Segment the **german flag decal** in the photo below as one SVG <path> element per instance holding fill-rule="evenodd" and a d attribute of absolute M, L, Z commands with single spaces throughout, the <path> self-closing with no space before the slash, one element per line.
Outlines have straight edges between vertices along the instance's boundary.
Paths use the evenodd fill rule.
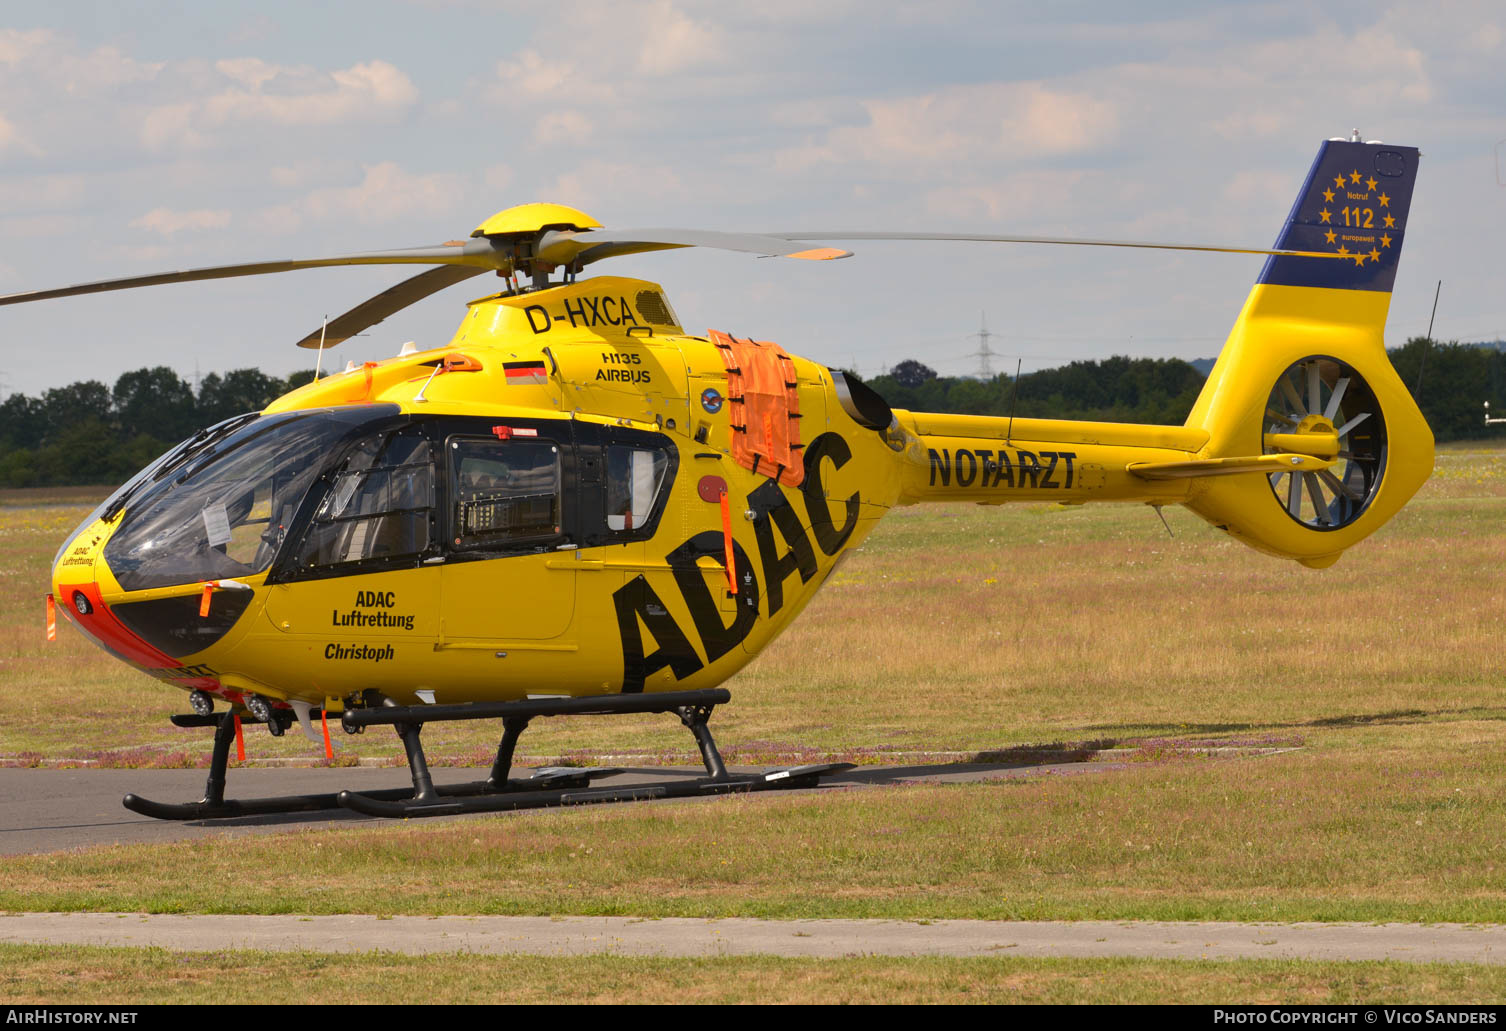
<path fill-rule="evenodd" d="M 504 363 L 504 369 L 508 385 L 519 385 L 546 384 L 548 379 L 543 361 L 528 361 L 526 362 L 510 362 Z"/>

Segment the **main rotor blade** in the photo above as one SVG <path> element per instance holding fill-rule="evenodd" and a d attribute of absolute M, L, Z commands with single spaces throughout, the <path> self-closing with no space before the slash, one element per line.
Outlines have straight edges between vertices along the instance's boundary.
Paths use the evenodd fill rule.
<path fill-rule="evenodd" d="M 579 258 L 582 264 L 588 264 L 608 256 L 687 247 L 707 247 L 774 257 L 786 257 L 810 260 L 828 260 L 850 256 L 850 252 L 834 248 L 811 248 L 796 246 L 792 239 L 766 235 L 677 228 L 648 228 L 627 230 L 557 231 L 544 234 L 536 252 L 537 261 L 547 264 L 565 265 Z"/>
<path fill-rule="evenodd" d="M 869 240 L 922 242 L 935 241 L 1048 244 L 1327 258 L 1345 257 L 1334 253 L 1272 249 L 1253 247 L 1015 235 L 846 231 L 752 234 L 673 228 L 624 230 L 565 231 L 546 233 L 536 254 L 544 263 L 564 265 L 577 260 L 583 265 L 614 256 L 658 250 L 700 246 L 770 256 L 825 260 L 851 256 L 851 252 L 834 248 L 803 248 L 798 245 L 808 242 Z"/>
<path fill-rule="evenodd" d="M 427 270 L 368 299 L 297 342 L 298 347 L 317 349 L 333 347 L 383 320 L 387 317 L 451 285 L 484 273 L 488 269 L 449 265 Z"/>
<path fill-rule="evenodd" d="M 431 246 L 312 259 L 296 259 L 221 266 L 101 281 L 60 288 L 0 296 L 0 305 L 5 305 L 156 285 L 267 274 L 312 268 L 352 265 L 423 264 L 469 267 L 481 270 L 508 270 L 512 263 L 511 253 L 486 237 Z"/>
<path fill-rule="evenodd" d="M 770 233 L 771 237 L 791 241 L 950 241 L 1049 244 L 1172 250 L 1329 258 L 1342 258 L 1347 256 L 1334 253 L 1270 249 L 1253 247 L 1091 239 L 1021 235 L 999 235 L 936 233 L 834 231 L 828 232 Z"/>

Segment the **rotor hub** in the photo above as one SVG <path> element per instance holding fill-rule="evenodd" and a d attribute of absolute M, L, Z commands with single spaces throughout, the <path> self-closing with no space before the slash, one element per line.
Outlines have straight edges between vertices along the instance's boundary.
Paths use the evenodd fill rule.
<path fill-rule="evenodd" d="M 532 237 L 546 229 L 586 230 L 602 228 L 601 224 L 589 215 L 573 207 L 549 203 L 530 203 L 501 210 L 487 219 L 472 232 L 471 237 L 520 236 Z"/>

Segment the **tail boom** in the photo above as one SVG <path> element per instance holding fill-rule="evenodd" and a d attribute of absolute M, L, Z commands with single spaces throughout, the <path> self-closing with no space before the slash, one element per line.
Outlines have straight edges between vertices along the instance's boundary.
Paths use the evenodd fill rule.
<path fill-rule="evenodd" d="M 1190 486 L 1186 480 L 1149 480 L 1132 472 L 1131 465 L 1186 462 L 1206 444 L 1207 434 L 1198 428 L 898 412 L 895 416 L 916 441 L 909 448 L 900 504 L 928 501 L 969 501 L 997 505 L 1013 501 L 1041 501 L 1077 504 L 1092 501 L 1140 501 L 1178 504 L 1188 499 Z"/>

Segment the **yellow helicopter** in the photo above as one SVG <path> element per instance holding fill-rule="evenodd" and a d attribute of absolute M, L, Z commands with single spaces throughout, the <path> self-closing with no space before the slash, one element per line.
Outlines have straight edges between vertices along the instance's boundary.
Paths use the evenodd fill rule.
<path fill-rule="evenodd" d="M 136 475 L 82 522 L 56 554 L 48 604 L 118 659 L 189 692 L 193 713 L 172 718 L 181 726 L 214 726 L 216 743 L 204 799 L 180 805 L 126 796 L 130 809 L 166 819 L 211 818 L 342 806 L 377 816 L 417 816 L 589 801 L 810 785 L 842 765 L 806 766 L 747 776 L 727 773 L 706 724 L 713 708 L 731 696 L 721 687 L 802 611 L 839 563 L 894 506 L 933 501 L 1181 504 L 1253 548 L 1323 568 L 1394 515 L 1431 473 L 1433 435 L 1388 360 L 1382 336 L 1419 158 L 1417 149 L 1358 140 L 1325 141 L 1273 249 L 951 234 L 847 233 L 739 234 L 678 229 L 608 230 L 575 208 L 535 203 L 498 212 L 464 240 L 409 250 L 229 266 L 115 280 L 0 298 L 0 305 L 141 286 L 348 264 L 434 265 L 309 334 L 302 347 L 330 347 L 440 289 L 494 271 L 505 289 L 469 302 L 459 329 L 445 346 L 354 365 L 291 392 L 267 407 L 198 432 Z M 1185 425 L 1159 426 L 899 412 L 854 377 L 788 353 L 776 343 L 686 331 L 658 283 L 578 274 L 603 258 L 692 245 L 814 261 L 848 256 L 833 242 L 940 239 L 1254 252 L 1269 256 Z M 592 788 L 601 770 L 549 770 L 510 780 L 513 747 L 530 720 L 547 715 L 673 712 L 695 733 L 708 775 L 675 788 Z M 394 724 L 408 752 L 413 789 L 234 801 L 223 797 L 229 749 L 247 721 L 279 734 L 295 723 L 328 750 L 331 715 L 349 732 Z M 418 736 L 425 722 L 501 718 L 504 730 L 491 776 L 476 784 L 435 787 Z"/>

